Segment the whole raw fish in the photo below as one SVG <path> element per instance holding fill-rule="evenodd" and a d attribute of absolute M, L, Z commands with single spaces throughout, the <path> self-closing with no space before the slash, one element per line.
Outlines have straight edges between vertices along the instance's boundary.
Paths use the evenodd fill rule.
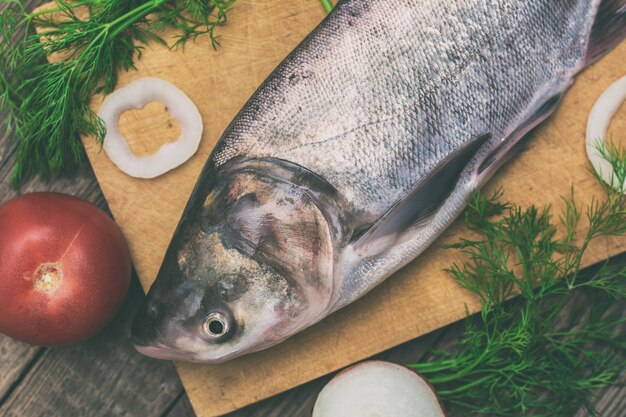
<path fill-rule="evenodd" d="M 524 136 L 552 112 L 578 72 L 621 41 L 626 33 L 626 0 L 345 0 L 305 39 L 267 79 L 229 126 L 207 163 L 191 197 L 156 280 L 134 324 L 133 335 L 137 350 L 152 357 L 216 363 L 275 345 L 365 294 L 425 250 L 462 211 L 471 192 L 484 184 L 504 162 Z"/>

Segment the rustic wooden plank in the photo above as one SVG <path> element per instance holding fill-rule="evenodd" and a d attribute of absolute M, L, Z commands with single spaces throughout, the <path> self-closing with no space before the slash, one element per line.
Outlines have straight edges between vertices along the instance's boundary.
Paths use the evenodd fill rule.
<path fill-rule="evenodd" d="M 619 382 L 613 386 L 600 390 L 596 394 L 593 403 L 597 411 L 599 416 L 606 417 L 622 417 L 626 416 L 626 355 L 623 355 L 623 362 L 625 365 Z M 619 306 L 622 317 L 626 317 L 626 300 L 623 300 Z M 626 326 L 622 326 L 620 333 L 622 339 L 626 338 Z M 581 410 L 574 417 L 588 417 L 588 414 Z M 619 257 L 621 263 L 626 263 L 626 256 Z"/>
<path fill-rule="evenodd" d="M 624 371 L 620 380 L 619 383 L 607 388 L 598 391 L 592 402 L 598 413 L 598 416 L 607 417 L 624 417 L 626 414 L 626 365 Z M 582 410 L 579 410 L 574 417 L 589 417 L 589 413 Z M 622 311 L 626 317 L 626 303 L 624 301 Z M 622 332 L 622 337 L 624 337 L 624 332 Z M 623 362 L 626 363 L 626 357 Z"/>
<path fill-rule="evenodd" d="M 623 417 L 626 413 L 626 378 L 622 380 L 622 386 L 615 386 L 601 391 L 594 402 L 596 406 L 599 416 L 608 417 Z M 581 417 L 587 417 L 588 414 L 581 412 L 576 416 Z"/>
<path fill-rule="evenodd" d="M 44 348 L 35 347 L 20 343 L 0 334 L 0 405 L 5 402 L 15 388 L 34 365 L 43 352 Z"/>
<path fill-rule="evenodd" d="M 162 417 L 196 417 L 190 402 L 186 394 L 180 397 L 169 411 L 168 413 Z"/>

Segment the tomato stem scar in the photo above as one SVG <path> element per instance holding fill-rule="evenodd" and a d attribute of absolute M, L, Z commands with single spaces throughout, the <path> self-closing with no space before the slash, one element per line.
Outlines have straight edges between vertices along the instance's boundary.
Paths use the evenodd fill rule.
<path fill-rule="evenodd" d="M 40 265 L 35 272 L 33 276 L 33 282 L 36 289 L 41 292 L 50 293 L 58 288 L 63 275 L 62 271 L 58 262 L 53 263 L 45 263 Z"/>

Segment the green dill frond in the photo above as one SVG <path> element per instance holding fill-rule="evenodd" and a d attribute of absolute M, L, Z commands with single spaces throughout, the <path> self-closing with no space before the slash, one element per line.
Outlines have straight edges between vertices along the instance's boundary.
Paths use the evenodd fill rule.
<path fill-rule="evenodd" d="M 177 47 L 204 34 L 209 34 L 215 47 L 217 43 L 215 29 L 226 21 L 226 15 L 235 0 L 85 0 L 74 2 L 56 0 L 52 8 L 29 13 L 23 0 L 13 0 L 0 15 L 0 110 L 8 114 L 8 122 L 5 127 L 18 141 L 17 158 L 13 176 L 15 186 L 38 174 L 45 178 L 70 172 L 85 160 L 80 136 L 91 136 L 102 142 L 106 132 L 103 123 L 87 106 L 95 93 L 110 93 L 116 86 L 120 72 L 134 69 L 145 45 L 150 42 L 166 43 L 158 33 L 171 27 L 179 32 L 172 47 Z M 55 58 L 57 62 L 49 62 L 49 58 Z M 34 27 L 41 29 L 35 34 Z"/>
<path fill-rule="evenodd" d="M 626 185 L 626 149 L 622 149 L 619 143 L 615 143 L 615 139 L 611 138 L 607 141 L 598 138 L 595 146 L 602 158 L 608 162 L 613 171 L 613 175 L 608 185 L 603 180 L 602 183 L 604 187 L 612 187 L 623 193 L 626 191 L 625 187 Z M 593 174 L 600 180 L 602 179 L 602 172 L 597 172 L 593 170 Z"/>
<path fill-rule="evenodd" d="M 199 0 L 181 0 L 183 1 L 166 2 L 154 11 L 156 17 L 149 25 L 150 29 L 155 32 L 159 32 L 170 27 L 176 28 L 177 32 L 172 48 L 177 48 L 182 46 L 189 41 L 194 41 L 200 36 L 208 34 L 215 49 L 219 45 L 218 38 L 215 33 L 216 28 L 226 23 L 227 14 L 236 0 L 211 0 L 207 1 Z"/>
<path fill-rule="evenodd" d="M 428 362 L 410 365 L 431 381 L 450 410 L 460 415 L 561 417 L 571 415 L 581 408 L 595 416 L 592 401 L 595 390 L 615 383 L 623 372 L 626 361 L 626 317 L 624 313 L 626 294 L 626 266 L 608 261 L 589 270 L 581 271 L 582 260 L 591 242 L 599 238 L 626 235 L 626 198 L 619 187 L 604 184 L 599 174 L 593 173 L 601 183 L 604 196 L 592 199 L 584 208 L 575 200 L 573 187 L 569 196 L 561 198 L 564 206 L 556 219 L 550 208 L 523 208 L 500 202 L 504 194 L 499 190 L 491 196 L 472 195 L 464 218 L 476 237 L 462 239 L 451 247 L 461 251 L 466 259 L 463 263 L 453 265 L 449 270 L 461 286 L 479 297 L 483 306 L 479 315 L 467 318 L 465 331 L 457 347 L 451 351 L 434 353 Z M 603 154 L 615 171 L 615 184 L 623 185 L 626 175 L 626 153 L 610 144 Z M 590 229 L 581 233 L 580 222 L 585 216 Z"/>
<path fill-rule="evenodd" d="M 509 203 L 504 203 L 500 201 L 503 195 L 503 191 L 500 187 L 489 196 L 483 196 L 477 192 L 472 192 L 468 205 L 468 210 L 465 211 L 465 222 L 470 229 L 479 230 L 489 226 L 489 219 L 499 215 L 500 215 L 512 207 Z"/>

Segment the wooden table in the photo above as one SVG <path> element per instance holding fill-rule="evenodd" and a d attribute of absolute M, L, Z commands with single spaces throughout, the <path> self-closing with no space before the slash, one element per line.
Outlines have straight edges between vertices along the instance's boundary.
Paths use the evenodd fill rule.
<path fill-rule="evenodd" d="M 97 336 L 83 343 L 67 348 L 45 348 L 28 346 L 0 335 L 0 417 L 78 416 L 173 417 L 194 417 L 193 411 L 172 364 L 143 357 L 134 351 L 128 339 L 130 321 L 143 296 L 136 277 L 134 277 L 131 291 L 122 309 L 113 322 Z M 325 377 L 309 383 L 273 398 L 228 415 L 232 417 L 309 417 L 318 392 L 329 378 Z M 432 348 L 441 348 L 455 342 L 463 328 L 462 323 L 457 323 L 383 353 L 377 357 L 402 363 L 423 360 Z M 47 190 L 68 193 L 85 199 L 105 209 L 106 203 L 90 168 L 86 168 L 70 179 L 57 179 L 48 183 L 37 180 L 27 183 L 20 191 L 27 192 Z M 16 149 L 15 139 L 0 129 L 0 204 L 17 195 L 11 187 L 10 176 Z M 626 388 L 615 387 L 600 392 L 595 402 L 603 417 L 620 417 L 626 414 Z M 4 126 L 5 116 L 0 114 L 0 126 Z M 34 6 L 37 1 L 26 2 Z M 575 416 L 582 417 L 584 412 Z"/>

